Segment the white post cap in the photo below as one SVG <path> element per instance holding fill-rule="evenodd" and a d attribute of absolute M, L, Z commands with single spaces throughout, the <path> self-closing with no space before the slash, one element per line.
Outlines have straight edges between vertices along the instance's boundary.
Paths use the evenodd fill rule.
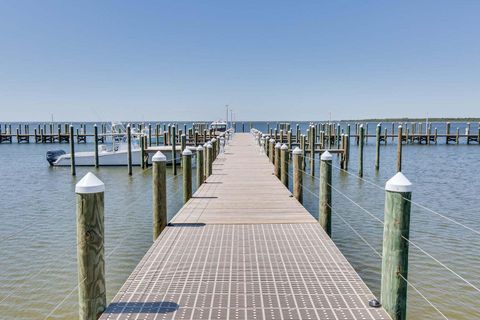
<path fill-rule="evenodd" d="M 363 128 L 363 124 L 359 124 L 361 125 L 358 127 Z"/>
<path fill-rule="evenodd" d="M 103 182 L 96 177 L 93 173 L 89 172 L 76 184 L 75 191 L 76 193 L 81 194 L 85 194 L 100 193 L 105 191 L 105 186 Z"/>
<path fill-rule="evenodd" d="M 183 156 L 192 156 L 192 153 L 190 149 L 189 148 L 185 148 L 182 153 Z"/>
<path fill-rule="evenodd" d="M 297 147 L 291 152 L 294 154 L 302 154 L 302 150 L 298 147 Z"/>
<path fill-rule="evenodd" d="M 212 138 L 211 142 L 216 142 L 218 140 L 216 138 Z"/>
<path fill-rule="evenodd" d="M 208 143 L 207 144 L 207 148 L 213 148 L 212 144 L 210 142 Z"/>
<path fill-rule="evenodd" d="M 331 153 L 327 150 L 326 151 L 322 153 L 321 158 L 322 161 L 331 161 L 333 157 Z"/>
<path fill-rule="evenodd" d="M 155 162 L 159 162 L 166 161 L 167 159 L 165 155 L 160 151 L 157 151 L 153 157 L 152 156 L 152 161 Z"/>
<path fill-rule="evenodd" d="M 279 142 L 278 141 L 275 145 L 276 150 L 278 147 L 278 149 L 281 148 L 282 144 Z"/>
<path fill-rule="evenodd" d="M 268 141 L 272 143 L 276 141 L 272 138 Z"/>
<path fill-rule="evenodd" d="M 208 145 L 208 143 L 204 143 L 203 147 L 206 148 Z"/>
<path fill-rule="evenodd" d="M 197 147 L 197 151 L 203 151 L 204 149 L 202 145 L 200 145 Z"/>
<path fill-rule="evenodd" d="M 281 146 L 281 150 L 288 150 L 288 146 L 285 144 L 284 144 Z"/>
<path fill-rule="evenodd" d="M 389 180 L 386 182 L 385 189 L 386 191 L 397 192 L 411 192 L 412 190 L 412 185 L 411 183 L 406 177 L 403 173 L 399 172 Z"/>

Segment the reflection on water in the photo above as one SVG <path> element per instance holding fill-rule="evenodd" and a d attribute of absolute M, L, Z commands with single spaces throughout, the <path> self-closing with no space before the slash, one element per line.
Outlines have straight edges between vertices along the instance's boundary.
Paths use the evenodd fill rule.
<path fill-rule="evenodd" d="M 125 168 L 77 168 L 77 179 L 69 176 L 69 168 L 49 168 L 43 156 L 52 145 L 12 145 L 0 145 L 0 153 L 2 185 L 0 196 L 0 268 L 0 313 L 3 319 L 41 319 L 50 314 L 51 319 L 77 318 L 76 229 L 74 185 L 88 170 L 92 170 L 106 184 L 105 209 L 107 300 L 112 298 L 152 243 L 151 218 L 151 170 L 142 171 L 135 167 L 133 177 L 128 176 Z M 480 185 L 480 173 L 476 167 L 480 158 L 480 146 L 452 145 L 421 146 L 410 145 L 404 148 L 404 173 L 414 184 L 413 200 L 426 206 L 476 230 L 480 230 L 480 210 L 477 204 Z M 411 240 L 476 286 L 480 288 L 480 236 L 432 213 L 414 205 L 411 220 Z M 418 249 L 411 247 L 409 280 L 450 319 L 471 319 L 480 317 L 479 302 L 480 294 Z M 395 172 L 395 145 L 382 146 L 381 167 L 379 173 L 374 171 L 374 147 L 372 138 L 366 146 L 364 178 L 380 187 L 375 186 L 355 177 L 357 148 L 352 144 L 350 174 L 334 169 L 333 185 L 352 200 L 379 218 L 383 220 L 384 184 Z M 339 217 L 333 215 L 333 238 L 341 250 L 373 291 L 379 296 L 381 260 Z M 353 226 L 356 231 L 377 250 L 381 251 L 382 225 L 343 196 L 333 191 L 333 209 Z M 420 296 L 409 287 L 408 307 L 410 319 L 439 319 L 438 313 Z M 182 204 L 181 177 L 169 181 L 168 192 L 169 217 L 177 212 Z M 314 216 L 318 216 L 318 199 L 308 192 L 304 192 L 305 206 Z M 304 186 L 318 195 L 318 180 L 305 175 Z M 78 146 L 78 150 L 91 148 L 91 144 Z M 335 155 L 334 164 L 339 166 Z"/>

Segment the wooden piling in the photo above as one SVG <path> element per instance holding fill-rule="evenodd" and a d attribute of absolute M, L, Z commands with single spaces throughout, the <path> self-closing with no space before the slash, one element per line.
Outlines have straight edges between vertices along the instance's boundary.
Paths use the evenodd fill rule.
<path fill-rule="evenodd" d="M 74 127 L 72 126 L 70 126 L 69 138 L 70 146 L 70 157 L 71 171 L 71 175 L 74 176 L 76 175 L 75 158 L 74 136 Z"/>
<path fill-rule="evenodd" d="M 165 155 L 159 151 L 152 157 L 153 168 L 152 169 L 152 183 L 153 205 L 152 203 L 153 211 L 153 241 L 155 241 L 161 233 L 167 224 L 167 202 L 166 179 L 166 163 L 167 159 Z"/>
<path fill-rule="evenodd" d="M 281 154 L 280 156 L 281 150 L 281 146 L 282 146 L 280 142 L 279 142 L 275 144 L 274 151 L 274 172 L 275 176 L 279 179 L 281 179 L 281 162 L 280 164 L 281 158 Z"/>
<path fill-rule="evenodd" d="M 211 143 L 209 141 L 207 144 L 207 164 L 206 168 L 207 168 L 206 172 L 206 176 L 207 178 L 212 174 L 213 164 L 213 147 Z"/>
<path fill-rule="evenodd" d="M 331 198 L 332 170 L 332 156 L 329 151 L 325 151 L 321 156 L 320 173 L 320 182 L 319 191 L 320 195 L 319 206 L 320 210 L 319 215 L 319 221 L 321 226 L 330 237 L 331 235 L 331 207 L 332 203 Z M 361 130 L 363 130 L 363 126 L 361 126 Z"/>
<path fill-rule="evenodd" d="M 379 123 L 376 128 L 376 152 L 375 165 L 375 169 L 378 171 L 380 167 L 380 147 L 381 129 L 381 124 Z"/>
<path fill-rule="evenodd" d="M 359 177 L 363 177 L 363 165 L 364 145 L 364 129 L 363 124 L 359 126 L 359 144 L 358 167 L 358 173 Z"/>
<path fill-rule="evenodd" d="M 313 177 L 315 174 L 315 154 L 316 134 L 316 130 L 315 126 L 311 126 L 310 129 L 310 135 L 309 139 L 310 147 L 310 173 Z"/>
<path fill-rule="evenodd" d="M 105 185 L 95 176 L 90 172 L 78 182 L 75 189 L 76 197 L 77 237 L 77 256 L 79 311 L 79 320 L 85 320 L 98 319 L 106 308 L 105 258 L 104 257 L 104 197 Z M 71 127 L 71 131 L 73 134 L 73 127 Z"/>
<path fill-rule="evenodd" d="M 397 154 L 397 172 L 401 172 L 402 168 L 402 130 L 403 132 L 402 126 L 399 126 L 398 129 L 397 135 L 398 135 Z"/>
<path fill-rule="evenodd" d="M 172 162 L 172 167 L 173 175 L 177 175 L 176 158 L 176 126 L 173 126 L 169 127 L 171 131 L 171 138 L 172 152 L 171 156 Z"/>
<path fill-rule="evenodd" d="M 131 128 L 130 124 L 128 125 L 127 126 L 127 161 L 128 175 L 132 176 L 132 152 L 131 133 Z"/>
<path fill-rule="evenodd" d="M 303 157 L 303 153 L 301 149 L 297 147 L 292 151 L 293 157 L 293 194 L 296 199 L 301 203 L 303 203 L 303 175 L 302 171 Z"/>
<path fill-rule="evenodd" d="M 140 154 L 141 168 L 144 169 L 146 168 L 145 159 L 145 140 L 142 134 L 140 133 L 139 139 L 140 145 Z"/>
<path fill-rule="evenodd" d="M 288 146 L 285 144 L 283 144 L 280 149 L 281 157 L 280 162 L 281 160 L 281 182 L 288 188 L 289 181 L 288 178 L 288 171 L 289 157 Z"/>
<path fill-rule="evenodd" d="M 95 156 L 94 163 L 96 168 L 100 167 L 99 166 L 99 158 L 98 141 L 98 128 L 96 124 L 94 126 L 94 158 Z"/>
<path fill-rule="evenodd" d="M 275 145 L 275 141 L 273 138 L 267 141 L 269 142 L 268 149 L 268 153 L 269 159 L 271 163 L 274 163 L 274 159 Z"/>
<path fill-rule="evenodd" d="M 196 178 L 197 190 L 203 183 L 205 178 L 204 169 L 204 149 L 201 145 L 197 147 L 196 151 Z"/>
<path fill-rule="evenodd" d="M 407 300 L 408 258 L 409 242 L 408 244 L 409 234 L 410 217 L 411 203 L 410 202 L 412 189 L 409 180 L 400 172 L 386 183 L 385 191 L 386 190 L 383 239 L 382 262 L 381 289 L 381 302 L 384 308 L 394 320 L 406 320 Z"/>
<path fill-rule="evenodd" d="M 188 202 L 188 201 L 192 196 L 192 153 L 189 148 L 185 148 L 182 153 L 182 159 L 183 181 L 183 197 L 184 203 Z"/>

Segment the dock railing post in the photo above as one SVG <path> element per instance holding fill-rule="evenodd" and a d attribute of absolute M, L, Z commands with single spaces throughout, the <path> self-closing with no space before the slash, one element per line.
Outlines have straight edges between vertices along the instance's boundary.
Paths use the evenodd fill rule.
<path fill-rule="evenodd" d="M 328 150 L 321 154 L 320 175 L 320 184 L 319 189 L 320 197 L 319 209 L 320 207 L 319 217 L 319 221 L 321 226 L 330 237 L 331 235 L 331 194 L 332 172 L 332 155 Z"/>
<path fill-rule="evenodd" d="M 301 203 L 303 202 L 303 176 L 302 172 L 303 156 L 303 151 L 298 147 L 297 147 L 292 151 L 293 157 L 293 176 L 294 180 L 293 187 L 293 194 L 296 199 Z"/>
<path fill-rule="evenodd" d="M 153 206 L 153 240 L 155 241 L 166 226 L 167 224 L 167 212 L 166 179 L 166 163 L 167 159 L 165 155 L 159 151 L 152 157 L 153 166 L 152 171 Z"/>
<path fill-rule="evenodd" d="M 359 127 L 359 154 L 358 159 L 359 163 L 358 168 L 358 173 L 359 177 L 363 177 L 363 165 L 364 145 L 364 128 L 362 123 Z"/>
<path fill-rule="evenodd" d="M 410 201 L 411 197 L 412 186 L 410 182 L 403 174 L 399 172 L 386 183 L 385 191 L 386 189 L 385 207 L 382 261 L 381 292 L 381 302 L 384 308 L 394 320 L 406 320 L 407 298 L 408 258 L 409 242 L 409 230 L 411 205 Z"/>
<path fill-rule="evenodd" d="M 130 125 L 131 124 L 127 125 L 127 161 L 128 171 L 128 175 L 132 175 L 132 152 L 131 133 L 131 127 Z M 112 139 L 115 139 L 115 137 L 112 137 Z"/>
<path fill-rule="evenodd" d="M 280 156 L 281 166 L 281 181 L 288 189 L 288 171 L 289 157 L 288 146 L 285 144 L 283 144 L 280 149 L 281 157 Z"/>
<path fill-rule="evenodd" d="M 74 136 L 74 128 L 72 124 L 70 127 L 69 137 L 70 147 L 70 153 L 71 171 L 71 175 L 74 176 L 76 175 L 75 158 Z"/>
<path fill-rule="evenodd" d="M 381 128 L 381 124 L 379 123 L 376 128 L 376 150 L 375 169 L 378 170 L 379 170 L 380 166 L 380 146 Z"/>
<path fill-rule="evenodd" d="M 401 125 L 398 128 L 398 133 L 397 131 L 398 136 L 397 153 L 397 172 L 401 172 L 402 168 L 402 138 L 403 134 L 402 133 L 403 129 Z"/>
<path fill-rule="evenodd" d="M 203 184 L 205 175 L 204 174 L 204 149 L 201 145 L 197 147 L 196 152 L 196 181 L 197 189 Z"/>
<path fill-rule="evenodd" d="M 183 197 L 184 203 L 188 202 L 188 201 L 192 196 L 192 153 L 189 148 L 185 148 L 182 153 L 182 159 L 183 181 Z"/>
<path fill-rule="evenodd" d="M 280 164 L 281 158 L 280 151 L 282 144 L 279 142 L 275 144 L 274 159 L 274 172 L 275 176 L 279 179 L 281 178 L 281 162 Z"/>
<path fill-rule="evenodd" d="M 104 258 L 104 197 L 105 185 L 93 174 L 89 172 L 78 182 L 75 189 L 76 197 L 77 237 L 78 290 L 79 302 L 79 320 L 86 320 L 97 319 L 104 311 L 106 307 L 105 261 Z"/>

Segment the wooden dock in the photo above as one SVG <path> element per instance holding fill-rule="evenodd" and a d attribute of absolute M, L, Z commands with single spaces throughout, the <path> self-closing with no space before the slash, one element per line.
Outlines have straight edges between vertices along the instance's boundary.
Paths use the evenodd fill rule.
<path fill-rule="evenodd" d="M 213 173 L 171 221 L 140 262 L 103 314 L 100 319 L 322 319 L 390 319 L 384 309 L 370 307 L 369 302 L 374 296 L 333 242 L 310 214 L 291 194 L 274 174 L 274 167 L 260 151 L 251 135 L 238 133 L 226 148 L 226 153 L 219 155 L 213 166 Z"/>

